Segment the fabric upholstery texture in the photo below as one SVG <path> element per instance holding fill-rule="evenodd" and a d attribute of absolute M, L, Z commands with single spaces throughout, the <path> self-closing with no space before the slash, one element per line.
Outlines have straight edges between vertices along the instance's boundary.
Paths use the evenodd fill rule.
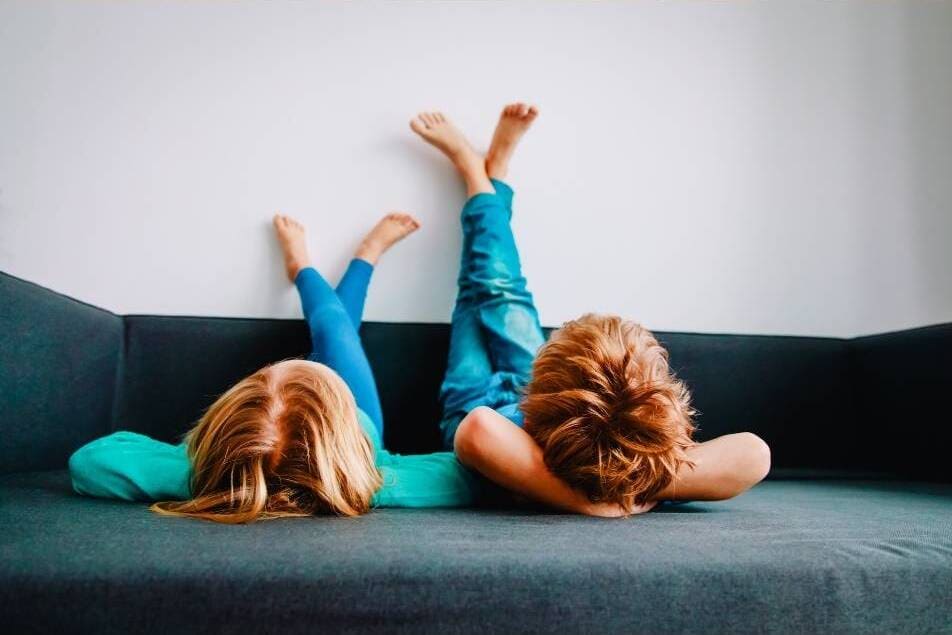
<path fill-rule="evenodd" d="M 72 451 L 87 441 L 108 432 L 113 416 L 113 395 L 118 380 L 123 338 L 123 320 L 118 316 L 0 272 L 0 472 L 61 468 Z"/>
<path fill-rule="evenodd" d="M 672 506 L 631 519 L 606 520 L 511 509 L 378 511 L 356 519 L 318 518 L 272 521 L 237 527 L 155 516 L 142 505 L 84 498 L 72 493 L 64 463 L 73 449 L 112 430 L 126 429 L 176 441 L 224 389 L 266 363 L 307 354 L 309 336 L 304 321 L 187 317 L 117 316 L 0 272 L 0 623 L 7 632 L 476 632 L 715 632 L 952 633 L 952 476 L 945 460 L 950 432 L 943 402 L 952 356 L 952 324 L 853 339 L 657 333 L 694 396 L 701 440 L 741 429 L 756 432 L 773 447 L 773 478 L 733 501 Z M 366 323 L 361 334 L 380 387 L 388 449 L 406 453 L 433 451 L 440 446 L 438 394 L 448 348 L 448 325 Z"/>
<path fill-rule="evenodd" d="M 880 481 L 769 481 L 730 502 L 683 504 L 629 519 L 600 519 L 513 510 L 382 510 L 354 519 L 318 517 L 232 526 L 157 516 L 139 504 L 80 498 L 71 493 L 65 471 L 0 476 L 0 610 L 6 632 L 353 632 L 753 633 L 927 633 L 952 631 L 952 485 Z"/>

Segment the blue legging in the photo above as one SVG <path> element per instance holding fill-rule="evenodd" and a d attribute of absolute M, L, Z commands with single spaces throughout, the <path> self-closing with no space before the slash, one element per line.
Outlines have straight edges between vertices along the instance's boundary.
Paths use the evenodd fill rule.
<path fill-rule="evenodd" d="M 328 366 L 338 373 L 353 393 L 357 406 L 368 415 L 383 439 L 383 416 L 374 376 L 360 339 L 359 332 L 366 295 L 373 270 L 372 264 L 360 259 L 353 259 L 335 291 L 313 267 L 307 267 L 298 272 L 295 283 L 300 295 L 303 312 L 309 327 L 312 341 L 312 351 L 308 359 Z"/>

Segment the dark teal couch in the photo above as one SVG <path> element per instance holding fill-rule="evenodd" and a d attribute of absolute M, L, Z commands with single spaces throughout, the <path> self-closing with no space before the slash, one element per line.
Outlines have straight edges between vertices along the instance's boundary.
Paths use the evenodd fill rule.
<path fill-rule="evenodd" d="M 174 441 L 223 388 L 267 362 L 308 352 L 304 325 L 297 321 L 116 315 L 0 273 L 0 426 L 0 628 L 9 633 L 48 632 L 508 632 L 637 633 L 700 632 L 900 633 L 952 632 L 952 487 L 949 483 L 951 324 L 854 339 L 658 333 L 696 397 L 701 439 L 739 430 L 755 431 L 773 447 L 773 468 L 770 479 L 732 502 L 676 505 L 630 519 L 605 520 L 517 509 L 378 511 L 356 519 L 318 517 L 232 526 L 155 516 L 144 505 L 83 498 L 73 494 L 65 467 L 68 454 L 92 438 L 124 428 Z M 367 323 L 362 334 L 380 384 L 387 422 L 386 443 L 397 452 L 424 452 L 438 447 L 436 396 L 447 348 L 447 325 Z"/>

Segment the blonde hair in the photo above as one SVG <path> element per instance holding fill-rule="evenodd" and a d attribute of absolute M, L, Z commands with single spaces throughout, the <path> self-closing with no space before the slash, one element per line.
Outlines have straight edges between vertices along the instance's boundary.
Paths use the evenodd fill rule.
<path fill-rule="evenodd" d="M 263 518 L 312 515 L 324 513 L 352 516 L 367 512 L 382 480 L 374 461 L 374 448 L 359 424 L 353 395 L 341 378 L 326 365 L 300 360 L 288 360 L 262 369 L 234 385 L 210 406 L 195 427 L 186 435 L 187 451 L 192 465 L 191 500 L 154 503 L 150 509 L 160 514 L 200 518 L 226 523 L 241 523 Z"/>
<path fill-rule="evenodd" d="M 648 329 L 619 317 L 587 314 L 555 331 L 537 355 L 522 407 L 526 430 L 543 449 L 545 463 L 552 472 L 587 495 L 592 501 L 617 503 L 629 510 L 633 504 L 645 504 L 672 481 L 680 465 L 689 462 L 684 450 L 692 444 L 694 412 L 686 386 L 670 371 L 667 352 Z"/>

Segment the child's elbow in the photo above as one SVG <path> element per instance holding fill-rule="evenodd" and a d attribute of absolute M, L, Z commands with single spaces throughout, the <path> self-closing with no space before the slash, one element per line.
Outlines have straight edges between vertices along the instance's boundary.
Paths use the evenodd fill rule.
<path fill-rule="evenodd" d="M 728 435 L 729 449 L 722 458 L 723 462 L 717 476 L 712 478 L 706 499 L 711 500 L 727 500 L 743 493 L 763 480 L 769 472 L 771 465 L 771 455 L 769 446 L 758 436 L 752 433 L 745 432 Z"/>
<path fill-rule="evenodd" d="M 760 437 L 752 433 L 742 433 L 744 448 L 744 479 L 747 483 L 747 488 L 751 487 L 762 481 L 768 474 L 771 468 L 771 451 L 769 445 Z"/>
<path fill-rule="evenodd" d="M 76 450 L 69 458 L 68 466 L 73 488 L 75 492 L 82 495 L 98 497 L 109 497 L 115 494 L 108 486 L 110 473 L 107 453 L 97 443 L 90 443 Z"/>
<path fill-rule="evenodd" d="M 470 467 L 474 467 L 478 465 L 492 433 L 491 416 L 494 411 L 487 407 L 480 406 L 468 413 L 459 424 L 454 439 L 454 450 L 461 463 Z"/>
<path fill-rule="evenodd" d="M 86 445 L 73 452 L 68 461 L 68 466 L 73 488 L 77 493 L 87 495 L 93 495 L 89 488 L 90 483 L 95 481 L 92 477 L 99 466 L 96 456 L 95 448 Z"/>

